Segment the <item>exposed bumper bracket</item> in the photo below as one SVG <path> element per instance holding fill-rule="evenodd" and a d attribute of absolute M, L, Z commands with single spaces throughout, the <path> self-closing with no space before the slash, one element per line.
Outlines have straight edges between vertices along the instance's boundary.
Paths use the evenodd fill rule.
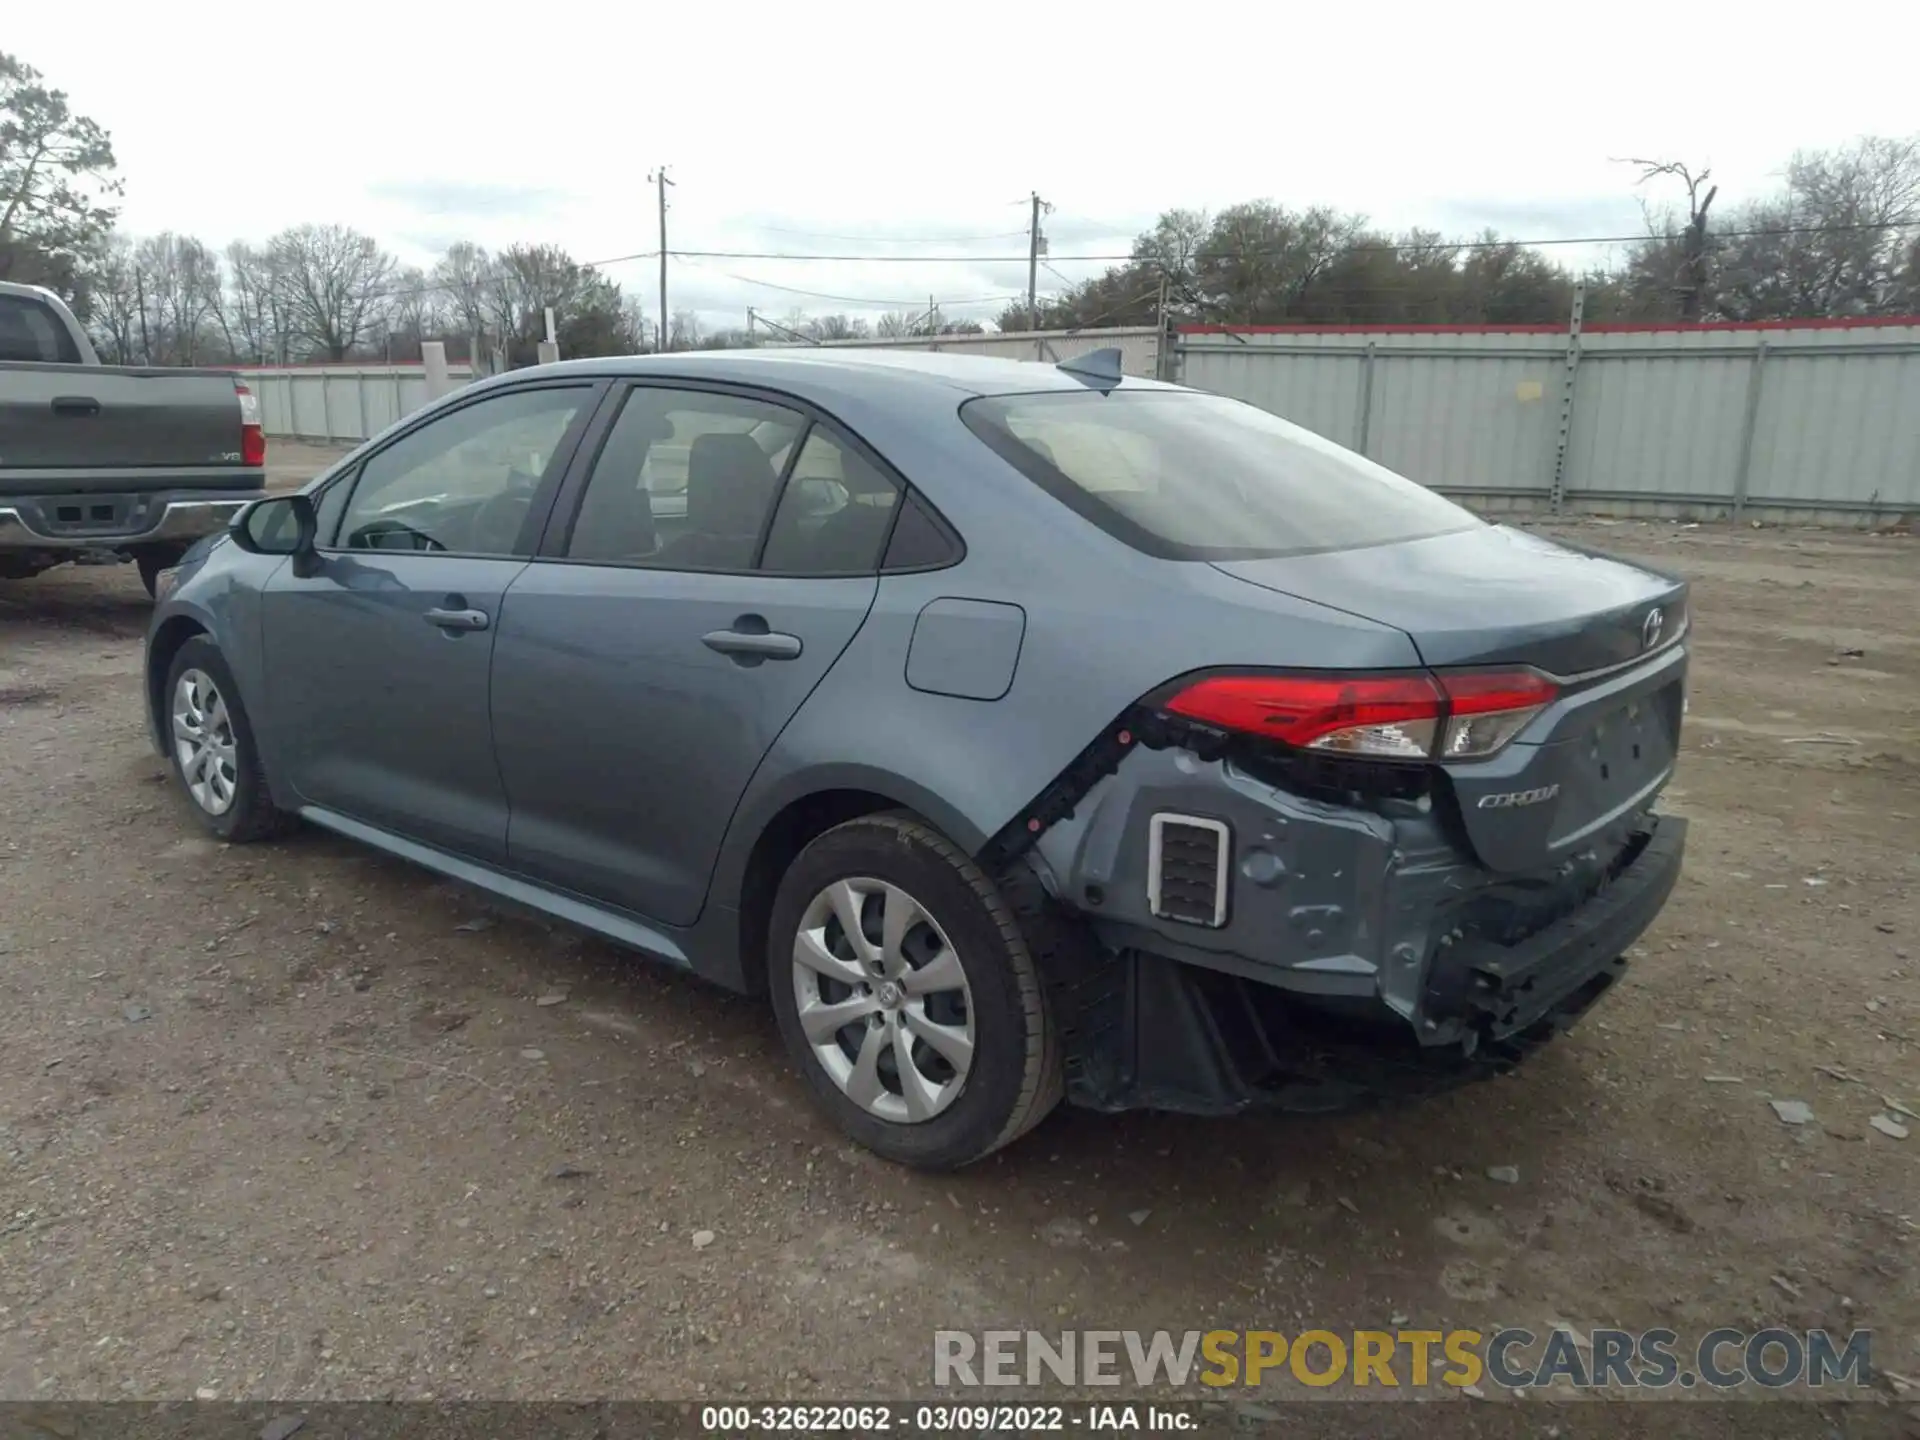
<path fill-rule="evenodd" d="M 1575 1021 L 1625 972 L 1624 953 L 1659 913 L 1679 874 L 1687 822 L 1658 816 L 1651 832 L 1607 886 L 1578 909 L 1518 944 L 1456 943 L 1437 954 L 1428 1003 L 1455 1011 L 1453 1022 L 1428 1028 L 1424 1009 L 1412 1029 L 1396 1017 L 1367 1022 L 1321 1013 L 1275 987 L 1137 950 L 1089 957 L 1077 973 L 1048 975 L 1051 999 L 1067 1045 L 1068 1095 L 1075 1103 L 1104 1111 L 1144 1108 L 1221 1115 L 1257 1107 L 1307 1112 L 1341 1109 L 1376 1099 L 1436 1093 L 1505 1070 Z M 1418 1043 L 1434 1034 L 1450 1037 L 1447 1044 Z"/>

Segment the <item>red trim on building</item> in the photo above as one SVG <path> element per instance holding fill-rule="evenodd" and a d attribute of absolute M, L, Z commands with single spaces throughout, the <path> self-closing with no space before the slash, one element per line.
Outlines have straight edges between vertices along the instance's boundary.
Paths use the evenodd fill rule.
<path fill-rule="evenodd" d="M 1352 325 L 1276 324 L 1225 325 L 1219 324 L 1183 324 L 1177 327 L 1179 334 L 1389 334 L 1412 333 L 1441 334 L 1566 334 L 1566 324 L 1407 324 Z M 1845 317 L 1771 320 L 1747 322 L 1600 322 L 1583 325 L 1583 333 L 1697 332 L 1848 329 L 1920 326 L 1920 315 L 1884 317 Z"/>

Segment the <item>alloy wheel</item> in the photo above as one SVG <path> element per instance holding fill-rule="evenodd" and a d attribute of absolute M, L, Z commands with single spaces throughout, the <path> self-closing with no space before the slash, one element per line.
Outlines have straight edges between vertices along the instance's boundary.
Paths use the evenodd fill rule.
<path fill-rule="evenodd" d="M 210 675 L 198 668 L 183 671 L 176 684 L 171 708 L 174 749 L 179 769 L 191 797 L 210 816 L 224 815 L 233 805 L 238 781 L 237 742 L 226 702 Z"/>
<path fill-rule="evenodd" d="M 803 914 L 793 942 L 792 977 L 799 1023 L 820 1065 L 846 1096 L 874 1116 L 894 1123 L 921 1123 L 943 1112 L 960 1095 L 972 1063 L 975 1045 L 974 1011 L 963 961 L 932 914 L 904 888 L 876 879 L 856 877 L 836 881 L 817 893 Z"/>

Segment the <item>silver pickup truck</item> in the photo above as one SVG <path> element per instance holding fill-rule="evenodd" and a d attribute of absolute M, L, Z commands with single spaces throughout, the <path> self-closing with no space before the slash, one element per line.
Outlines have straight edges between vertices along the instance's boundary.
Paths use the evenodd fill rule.
<path fill-rule="evenodd" d="M 29 577 L 63 562 L 109 556 L 135 560 L 150 594 L 160 571 L 173 564 L 196 538 L 224 527 L 234 513 L 264 490 L 266 446 L 257 400 L 235 374 L 220 370 L 103 366 L 76 318 L 55 295 L 37 287 L 0 282 L 0 580 Z"/>

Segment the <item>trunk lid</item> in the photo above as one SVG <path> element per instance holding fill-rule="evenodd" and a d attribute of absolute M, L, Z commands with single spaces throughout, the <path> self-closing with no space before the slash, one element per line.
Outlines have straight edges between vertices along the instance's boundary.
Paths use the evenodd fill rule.
<path fill-rule="evenodd" d="M 1675 605 L 1685 602 L 1685 581 L 1516 529 L 1488 525 L 1405 543 L 1272 559 L 1216 562 L 1218 568 L 1242 580 L 1394 626 L 1413 638 L 1427 664 L 1436 667 L 1505 663 L 1529 664 L 1555 676 L 1575 676 L 1628 661 L 1645 652 L 1645 617 L 1655 606 L 1663 609 L 1661 642 L 1672 639 Z"/>
<path fill-rule="evenodd" d="M 1579 858 L 1604 859 L 1624 843 L 1635 821 L 1665 784 L 1677 755 L 1685 697 L 1687 584 L 1677 577 L 1507 527 L 1487 526 L 1385 547 L 1215 564 L 1242 581 L 1394 626 L 1407 634 L 1430 668 L 1529 666 L 1556 678 L 1562 691 L 1510 744 L 1488 759 L 1440 764 L 1466 834 L 1485 866 L 1524 875 L 1563 868 Z"/>

